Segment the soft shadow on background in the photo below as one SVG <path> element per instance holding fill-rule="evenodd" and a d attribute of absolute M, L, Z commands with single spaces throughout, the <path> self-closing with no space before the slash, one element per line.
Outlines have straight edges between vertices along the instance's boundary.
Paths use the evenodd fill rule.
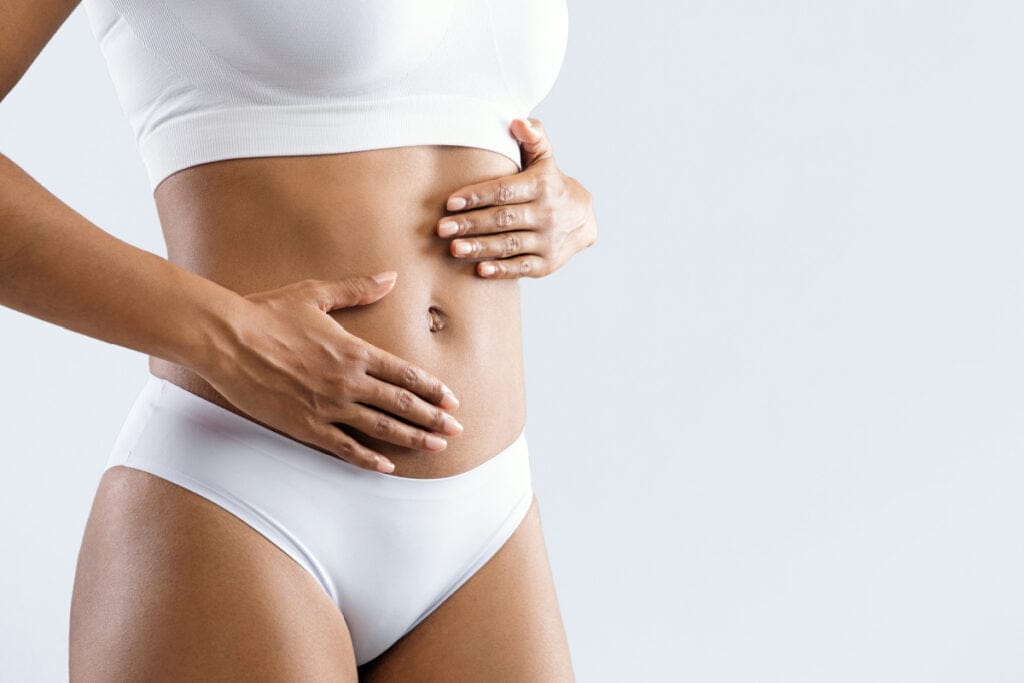
<path fill-rule="evenodd" d="M 579 681 L 995 682 L 1024 680 L 1024 542 L 1022 251 L 1024 5 L 1007 2 L 663 2 L 570 1 L 570 44 L 558 83 L 534 114 L 544 122 L 562 168 L 592 190 L 599 224 L 599 241 L 551 277 L 522 282 L 531 459 L 549 550 Z M 4 550 L 0 570 L 0 680 L 65 680 L 69 598 L 81 533 L 106 456 L 147 371 L 145 356 L 0 308 L 0 516 Z M 165 256 L 142 164 L 83 12 L 79 7 L 0 108 L 0 149 L 71 206 L 121 239 Z"/>

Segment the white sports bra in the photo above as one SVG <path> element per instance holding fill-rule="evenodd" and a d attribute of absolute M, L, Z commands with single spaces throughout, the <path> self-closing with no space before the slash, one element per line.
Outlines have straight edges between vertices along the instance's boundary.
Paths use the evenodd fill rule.
<path fill-rule="evenodd" d="M 527 117 L 553 86 L 563 61 L 569 32 L 566 0 L 142 0 L 82 0 L 90 25 L 106 60 L 121 106 L 129 121 L 153 191 L 170 174 L 193 165 L 228 158 L 332 153 L 426 144 L 480 147 L 506 155 L 522 170 L 518 144 L 509 129 L 513 118 Z"/>

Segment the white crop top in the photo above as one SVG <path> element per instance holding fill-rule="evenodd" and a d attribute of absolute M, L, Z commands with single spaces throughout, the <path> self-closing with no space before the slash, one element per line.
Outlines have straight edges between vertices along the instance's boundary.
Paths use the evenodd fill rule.
<path fill-rule="evenodd" d="M 230 158 L 331 153 L 426 144 L 480 147 L 506 155 L 522 170 L 518 143 L 509 129 L 512 119 L 529 116 L 552 88 L 563 61 L 569 32 L 566 0 L 90 0 L 82 0 L 90 25 L 106 60 L 121 106 L 129 121 L 153 191 L 170 174 L 196 164 Z"/>

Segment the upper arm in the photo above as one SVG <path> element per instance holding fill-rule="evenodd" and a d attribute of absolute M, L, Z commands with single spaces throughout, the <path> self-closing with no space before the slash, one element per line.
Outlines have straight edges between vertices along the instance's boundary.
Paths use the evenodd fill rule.
<path fill-rule="evenodd" d="M 81 0 L 0 0 L 0 102 L 11 91 L 38 55 L 68 17 L 79 4 Z"/>

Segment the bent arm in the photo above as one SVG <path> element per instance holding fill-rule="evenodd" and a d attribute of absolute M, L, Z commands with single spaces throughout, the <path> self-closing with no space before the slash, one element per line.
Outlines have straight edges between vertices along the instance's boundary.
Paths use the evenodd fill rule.
<path fill-rule="evenodd" d="M 0 153 L 0 304 L 77 332 L 193 368 L 200 373 L 219 355 L 220 344 L 228 342 L 229 314 L 234 302 L 245 299 L 228 289 L 177 266 L 163 258 L 129 244 L 100 229 L 53 195 L 8 157 Z M 0 104 L 78 4 L 79 0 L 0 0 Z"/>
<path fill-rule="evenodd" d="M 0 153 L 0 304 L 87 336 L 169 360 L 202 373 L 213 362 L 231 333 L 231 317 L 242 297 L 235 292 L 109 234 L 57 198 L 8 157 Z"/>

